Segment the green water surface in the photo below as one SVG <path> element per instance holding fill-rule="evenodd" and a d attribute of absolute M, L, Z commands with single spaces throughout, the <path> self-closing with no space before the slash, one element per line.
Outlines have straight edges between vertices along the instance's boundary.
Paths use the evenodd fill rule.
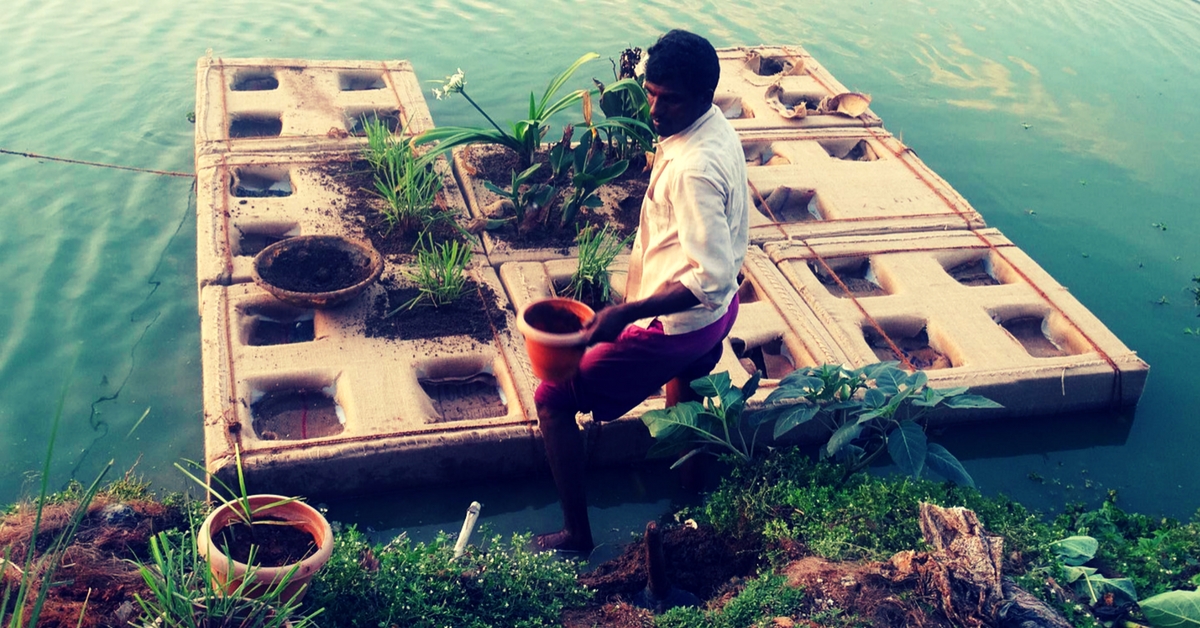
<path fill-rule="evenodd" d="M 960 455 L 985 492 L 1005 492 L 1042 509 L 1058 508 L 1066 500 L 1094 501 L 1114 488 L 1127 508 L 1187 518 L 1200 504 L 1196 450 L 1200 437 L 1196 366 L 1200 363 L 1200 336 L 1183 333 L 1200 325 L 1188 286 L 1200 270 L 1200 185 L 1195 152 L 1200 128 L 1200 4 L 1194 0 L 1092 0 L 757 2 L 439 0 L 427 3 L 366 1 L 88 2 L 11 0 L 0 28 L 0 149 L 183 173 L 192 172 L 195 63 L 210 48 L 216 56 L 330 59 L 410 59 L 420 79 L 438 79 L 463 68 L 471 95 L 500 120 L 520 117 L 528 93 L 585 51 L 614 56 L 627 45 L 647 46 L 664 30 L 679 26 L 704 34 L 718 46 L 801 43 L 850 88 L 872 94 L 874 112 L 931 166 L 1153 366 L 1143 399 L 1136 412 L 1020 422 L 946 434 L 941 440 Z M 110 458 L 120 470 L 134 467 L 163 489 L 185 486 L 171 462 L 202 456 L 199 338 L 195 277 L 195 211 L 190 179 L 0 155 L 0 503 L 10 502 L 29 486 L 28 472 L 40 468 L 58 398 L 65 388 L 65 410 L 53 467 L 53 485 L 90 477 Z M 553 491 L 546 480 L 400 494 L 333 504 L 334 515 L 383 529 L 455 523 L 471 499 L 479 499 L 500 529 L 554 525 Z M 656 474 L 615 473 L 597 484 L 595 517 L 609 539 L 668 509 L 673 493 Z M 483 124 L 463 100 L 429 102 L 437 124 Z M 608 61 L 597 61 L 579 76 L 611 77 Z"/>

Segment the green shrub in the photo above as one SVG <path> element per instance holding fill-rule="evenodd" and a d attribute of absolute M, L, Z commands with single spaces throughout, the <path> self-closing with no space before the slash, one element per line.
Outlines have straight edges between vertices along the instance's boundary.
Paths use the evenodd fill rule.
<path fill-rule="evenodd" d="M 305 604 L 326 608 L 324 618 L 340 626 L 370 628 L 381 626 L 479 628 L 489 627 L 524 628 L 560 625 L 560 615 L 564 607 L 582 605 L 591 597 L 588 591 L 576 582 L 577 566 L 575 562 L 562 561 L 549 554 L 536 553 L 528 549 L 529 535 L 514 535 L 507 545 L 497 535 L 487 543 L 487 551 L 471 547 L 460 559 L 452 560 L 454 542 L 445 532 L 429 543 L 414 543 L 403 536 L 383 546 L 370 543 L 364 535 L 353 527 L 337 535 L 331 560 L 313 581 Z"/>
<path fill-rule="evenodd" d="M 741 592 L 718 610 L 706 611 L 695 608 L 675 608 L 656 618 L 656 626 L 663 628 L 727 628 L 774 627 L 773 618 L 781 616 L 795 616 L 804 606 L 805 594 L 803 588 L 788 586 L 784 575 L 765 575 L 749 581 Z"/>

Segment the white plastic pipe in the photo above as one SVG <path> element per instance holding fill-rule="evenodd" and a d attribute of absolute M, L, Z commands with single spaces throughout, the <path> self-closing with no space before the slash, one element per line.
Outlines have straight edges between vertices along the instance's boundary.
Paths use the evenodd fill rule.
<path fill-rule="evenodd" d="M 458 538 L 454 550 L 454 558 L 456 559 L 464 553 L 480 513 L 481 504 L 476 501 L 470 504 Z"/>

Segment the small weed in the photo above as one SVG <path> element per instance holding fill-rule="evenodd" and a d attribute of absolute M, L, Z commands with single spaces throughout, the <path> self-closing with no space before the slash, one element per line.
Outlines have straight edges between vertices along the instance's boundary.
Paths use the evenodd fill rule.
<path fill-rule="evenodd" d="M 451 220 L 449 213 L 436 209 L 436 198 L 442 187 L 442 179 L 433 166 L 432 157 L 419 155 L 410 140 L 399 139 L 391 133 L 385 122 L 364 117 L 362 123 L 369 143 L 363 153 L 375 172 L 373 192 L 386 202 L 381 212 L 389 232 L 395 229 L 405 232 L 417 229 L 426 230 L 433 224 L 445 220 Z"/>
<path fill-rule="evenodd" d="M 388 313 L 389 317 L 402 309 L 410 309 L 425 300 L 435 307 L 450 303 L 460 297 L 465 287 L 467 279 L 465 269 L 471 258 L 472 253 L 467 245 L 457 242 L 451 242 L 433 246 L 432 250 L 418 252 L 416 271 L 408 275 L 415 282 L 420 292 L 418 296 Z"/>
<path fill-rule="evenodd" d="M 772 627 L 777 625 L 773 618 L 797 616 L 805 605 L 805 593 L 802 588 L 787 586 L 786 576 L 771 574 L 750 580 L 739 594 L 718 610 L 706 611 L 694 608 L 678 608 L 668 611 L 657 618 L 656 626 L 660 628 L 687 628 L 698 627 L 713 628 Z"/>
<path fill-rule="evenodd" d="M 633 239 L 633 233 L 623 240 L 619 239 L 615 231 L 606 225 L 598 231 L 594 226 L 586 227 L 579 232 L 576 239 L 578 246 L 578 267 L 571 277 L 567 291 L 576 299 L 581 299 L 586 295 L 595 295 L 601 304 L 609 301 L 611 288 L 608 268 L 616 257 Z"/>

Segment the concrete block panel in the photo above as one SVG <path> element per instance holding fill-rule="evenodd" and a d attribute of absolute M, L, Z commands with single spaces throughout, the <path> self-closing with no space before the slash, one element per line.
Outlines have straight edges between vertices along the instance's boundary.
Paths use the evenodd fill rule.
<path fill-rule="evenodd" d="M 788 281 L 787 291 L 809 305 L 853 368 L 878 361 L 897 360 L 910 367 L 927 370 L 932 387 L 965 386 L 1006 406 L 1003 411 L 986 411 L 989 417 L 1063 413 L 1136 404 L 1149 368 L 1073 296 L 996 229 L 970 231 L 814 239 L 804 243 L 769 243 L 764 249 Z M 775 299 L 777 285 L 767 291 Z"/>
<path fill-rule="evenodd" d="M 527 473 L 542 463 L 534 430 L 523 392 L 532 388 L 524 369 L 512 366 L 525 352 L 497 275 L 488 268 L 475 268 L 470 273 L 495 293 L 504 321 L 492 321 L 493 333 L 485 342 L 466 335 L 414 340 L 367 337 L 363 329 L 384 287 L 377 284 L 356 300 L 338 308 L 312 311 L 282 304 L 253 284 L 204 287 L 201 296 L 205 423 L 205 459 L 209 471 L 228 475 L 233 471 L 235 443 L 240 448 L 244 467 L 251 482 L 269 479 L 274 490 L 361 492 L 390 486 L 459 479 L 489 467 Z M 295 473 L 313 473 L 316 478 L 293 477 Z"/>
<path fill-rule="evenodd" d="M 365 241 L 371 239 L 363 227 L 345 215 L 351 191 L 339 173 L 348 170 L 359 155 L 358 150 L 304 153 L 284 152 L 224 153 L 201 157 L 197 163 L 197 277 L 199 286 L 252 282 L 251 268 L 254 255 L 271 243 L 297 235 L 343 235 Z M 467 222 L 467 210 L 448 162 L 440 157 L 434 164 L 443 181 L 436 203 Z M 482 254 L 482 244 L 475 243 L 474 253 Z"/>
<path fill-rule="evenodd" d="M 862 128 L 883 126 L 881 119 L 866 107 L 859 115 L 817 112 L 823 100 L 850 91 L 799 45 L 744 47 L 717 49 L 722 75 L 713 99 L 737 131 L 743 132 L 773 129 L 814 129 L 836 127 Z"/>
<path fill-rule="evenodd" d="M 316 61 L 292 59 L 227 59 L 203 57 L 197 62 L 196 157 L 211 153 L 289 150 L 310 151 L 366 144 L 362 129 L 362 118 L 381 120 L 394 128 L 402 126 L 406 135 L 418 134 L 433 127 L 432 119 L 411 64 L 406 61 Z"/>
<path fill-rule="evenodd" d="M 800 133 L 770 133 L 742 134 L 742 141 L 748 165 L 748 176 L 756 211 L 751 211 L 751 242 L 758 244 L 779 240 L 859 234 L 879 234 L 892 232 L 982 228 L 985 220 L 942 178 L 927 167 L 913 152 L 888 133 L 873 129 L 827 129 Z"/>

